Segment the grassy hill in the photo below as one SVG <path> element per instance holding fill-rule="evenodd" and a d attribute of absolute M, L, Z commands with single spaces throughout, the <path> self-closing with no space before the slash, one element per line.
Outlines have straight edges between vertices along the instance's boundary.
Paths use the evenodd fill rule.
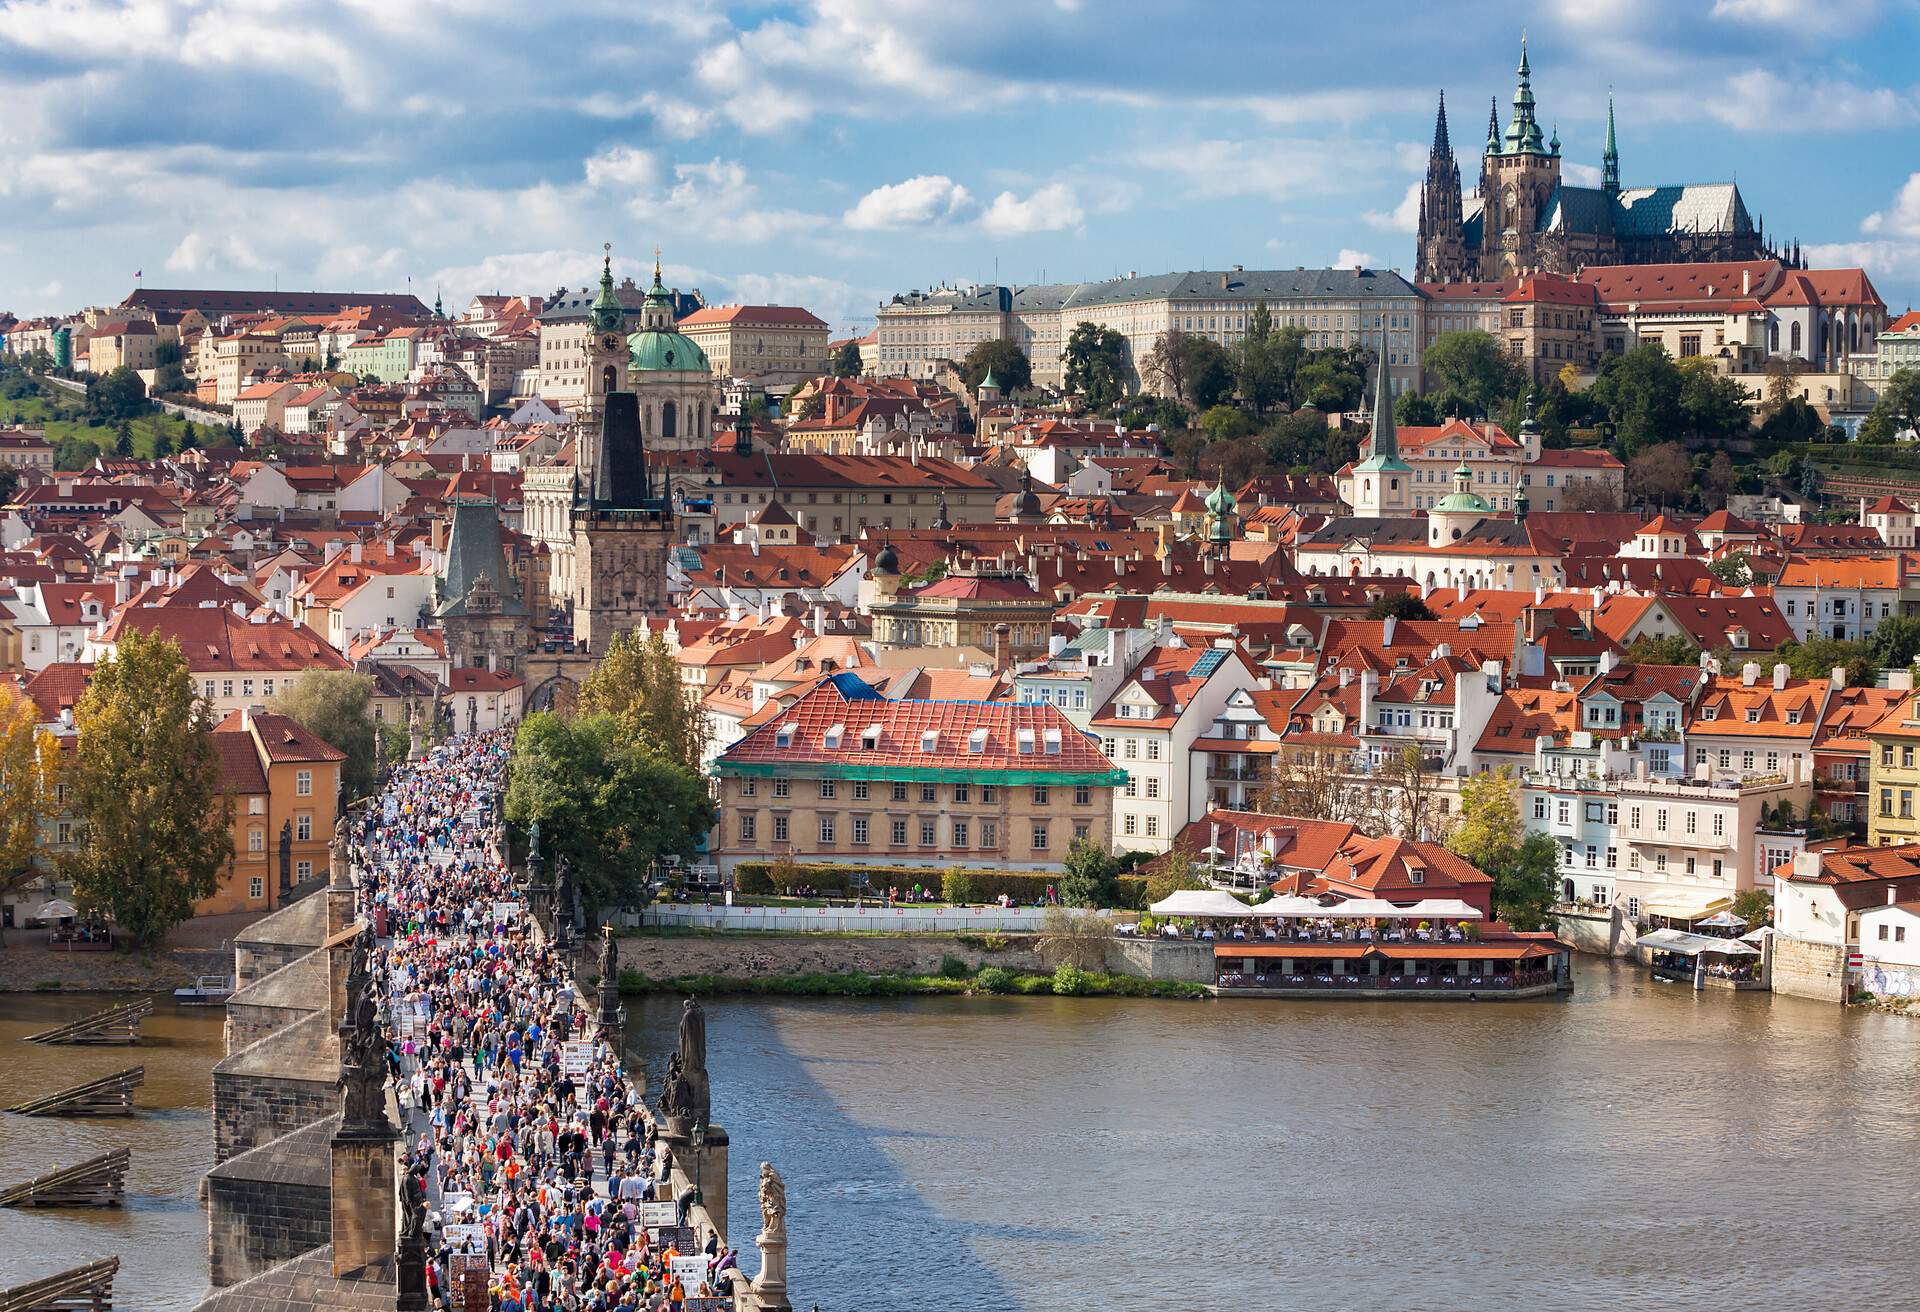
<path fill-rule="evenodd" d="M 24 427 L 44 430 L 47 440 L 55 445 L 55 466 L 61 470 L 81 470 L 99 454 L 113 454 L 117 442 L 116 425 L 88 419 L 80 396 L 28 380 L 31 394 L 11 398 L 4 393 L 17 387 L 0 388 L 0 427 Z M 178 450 L 182 436 L 191 426 L 197 433 L 201 445 L 215 445 L 226 439 L 219 431 L 156 411 L 128 420 L 135 457 L 154 458 L 157 438 L 164 433 L 169 442 L 169 450 Z M 25 375 L 10 373 L 8 383 Z"/>

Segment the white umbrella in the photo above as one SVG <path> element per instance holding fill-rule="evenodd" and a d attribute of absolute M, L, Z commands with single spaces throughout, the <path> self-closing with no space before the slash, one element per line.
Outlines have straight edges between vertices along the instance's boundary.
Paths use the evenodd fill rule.
<path fill-rule="evenodd" d="M 70 903 L 63 900 L 54 899 L 42 904 L 35 913 L 35 918 L 41 920 L 56 920 L 77 916 L 77 909 Z"/>
<path fill-rule="evenodd" d="M 1176 890 L 1166 898 L 1151 905 L 1149 911 L 1156 917 L 1180 916 L 1185 917 L 1246 917 L 1251 909 L 1230 894 L 1220 890 Z"/>
<path fill-rule="evenodd" d="M 1702 925 L 1717 928 L 1746 928 L 1748 922 L 1727 910 L 1722 910 L 1696 923 Z"/>

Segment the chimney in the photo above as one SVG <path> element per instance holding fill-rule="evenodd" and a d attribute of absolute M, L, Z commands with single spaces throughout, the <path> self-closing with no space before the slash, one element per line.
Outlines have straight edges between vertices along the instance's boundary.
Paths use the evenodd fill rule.
<path fill-rule="evenodd" d="M 1374 727 L 1372 721 L 1373 700 L 1378 688 L 1379 681 L 1377 672 L 1371 669 L 1363 670 L 1360 676 L 1360 729 L 1362 733 L 1371 732 Z"/>
<path fill-rule="evenodd" d="M 1351 683 L 1353 672 L 1350 667 L 1342 666 L 1338 671 L 1338 686 L 1343 689 L 1347 687 Z"/>
<path fill-rule="evenodd" d="M 1751 295 L 1751 286 L 1752 278 L 1751 269 L 1747 268 L 1742 268 L 1741 279 L 1742 295 L 1747 296 Z"/>
<path fill-rule="evenodd" d="M 1755 686 L 1760 670 L 1758 663 L 1749 661 L 1743 664 L 1741 671 L 1742 686 L 1751 687 Z"/>
<path fill-rule="evenodd" d="M 1773 688 L 1777 691 L 1784 690 L 1791 670 L 1786 663 L 1775 663 L 1772 668 Z"/>
<path fill-rule="evenodd" d="M 351 545 L 349 549 L 349 558 L 352 563 L 361 563 L 363 560 L 363 545 L 360 541 L 356 540 Z"/>
<path fill-rule="evenodd" d="M 1005 670 L 1011 667 L 1011 649 L 1010 626 L 1005 621 L 994 625 L 993 635 L 994 661 L 996 670 Z"/>
<path fill-rule="evenodd" d="M 1388 615 L 1383 619 L 1382 648 L 1390 648 L 1393 642 L 1397 620 L 1396 616 Z"/>
<path fill-rule="evenodd" d="M 811 630 L 816 637 L 823 636 L 825 631 L 824 618 L 824 608 L 817 604 L 812 607 L 811 614 Z"/>

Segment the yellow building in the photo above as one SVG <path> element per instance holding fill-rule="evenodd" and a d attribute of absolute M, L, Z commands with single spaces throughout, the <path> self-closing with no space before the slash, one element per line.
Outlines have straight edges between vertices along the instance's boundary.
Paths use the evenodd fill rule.
<path fill-rule="evenodd" d="M 733 305 L 701 308 L 679 320 L 676 329 L 699 345 L 706 354 L 716 378 L 749 378 L 773 385 L 794 385 L 828 372 L 828 325 L 804 308 L 766 305 Z"/>
<path fill-rule="evenodd" d="M 1868 834 L 1869 844 L 1885 846 L 1920 841 L 1920 819 L 1916 819 L 1916 798 L 1920 798 L 1920 694 L 1903 699 L 1888 715 L 1866 730 L 1869 743 Z"/>

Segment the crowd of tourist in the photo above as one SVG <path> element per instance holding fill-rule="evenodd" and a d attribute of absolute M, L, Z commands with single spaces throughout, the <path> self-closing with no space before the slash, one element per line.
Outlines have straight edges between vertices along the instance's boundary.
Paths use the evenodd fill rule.
<path fill-rule="evenodd" d="M 395 775 L 356 833 L 362 908 L 382 935 L 373 957 L 373 981 L 387 1004 L 388 1064 L 407 1123 L 401 1169 L 417 1174 L 429 1207 L 427 1281 L 430 1307 L 451 1308 L 458 1272 L 484 1256 L 491 1312 L 659 1312 L 730 1291 L 737 1274 L 735 1255 L 709 1227 L 688 1227 L 692 1190 L 670 1199 L 672 1155 L 608 1036 L 598 1033 L 559 954 L 533 930 L 508 871 L 493 850 L 495 795 L 502 789 L 511 738 L 505 732 L 457 738 Z"/>

